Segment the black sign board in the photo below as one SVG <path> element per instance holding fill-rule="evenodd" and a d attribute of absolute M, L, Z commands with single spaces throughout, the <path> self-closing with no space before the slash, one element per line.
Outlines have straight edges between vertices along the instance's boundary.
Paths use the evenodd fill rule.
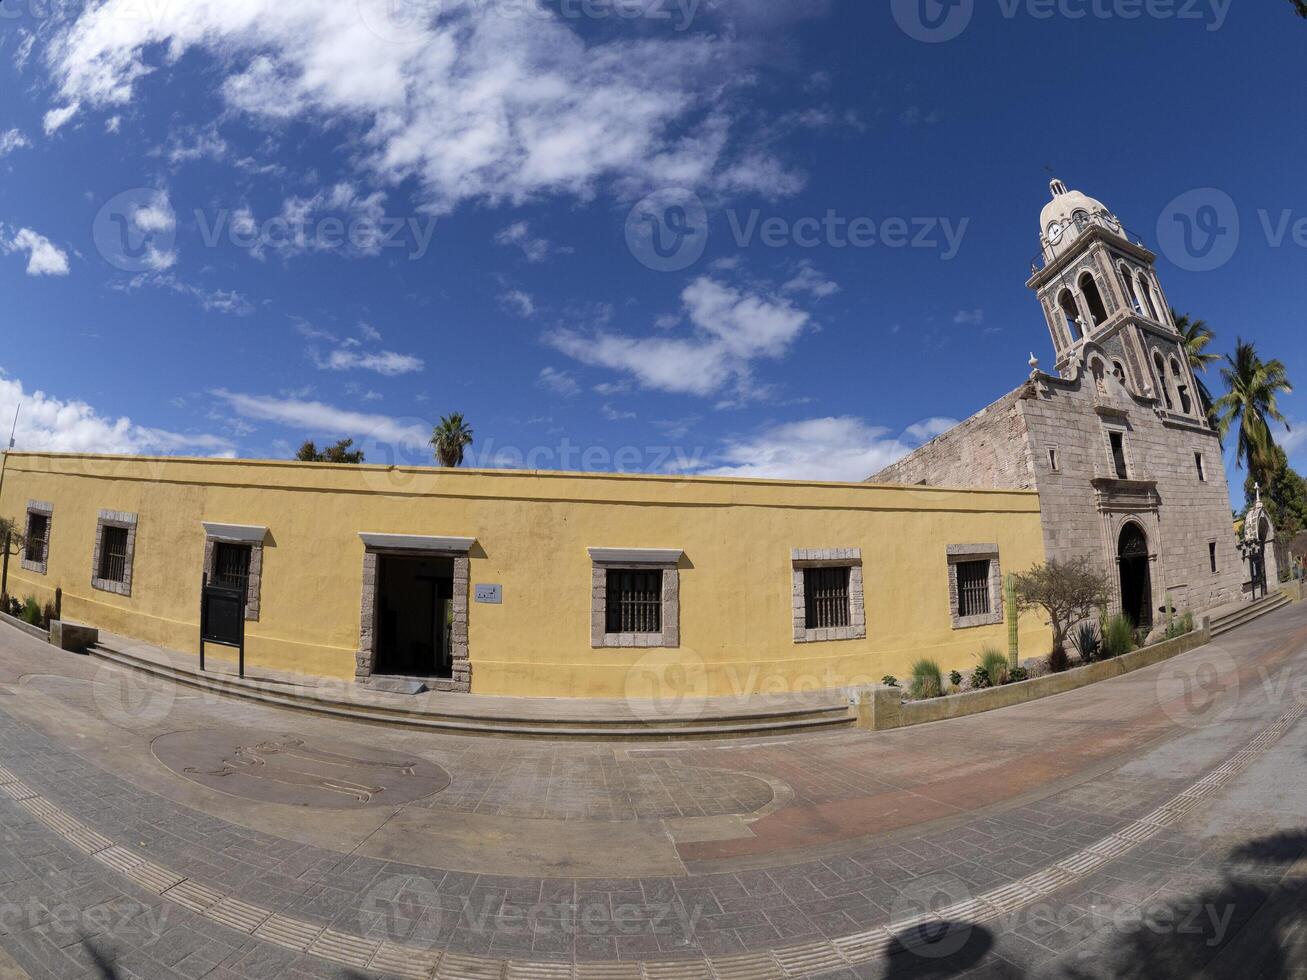
<path fill-rule="evenodd" d="M 213 643 L 239 649 L 239 677 L 244 678 L 245 614 L 246 598 L 243 591 L 209 584 L 207 575 L 203 579 L 200 630 L 200 669 L 205 671 L 205 643 Z"/>

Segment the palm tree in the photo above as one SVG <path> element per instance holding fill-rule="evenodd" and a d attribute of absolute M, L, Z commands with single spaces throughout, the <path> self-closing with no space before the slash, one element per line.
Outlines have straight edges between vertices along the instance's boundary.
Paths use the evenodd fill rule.
<path fill-rule="evenodd" d="M 467 425 L 461 413 L 453 413 L 442 418 L 439 424 L 435 427 L 430 441 L 435 450 L 436 458 L 442 466 L 453 468 L 463 465 L 465 448 L 473 443 L 473 432 Z"/>
<path fill-rule="evenodd" d="M 1278 360 L 1263 363 L 1252 343 L 1246 343 L 1239 338 L 1234 356 L 1226 355 L 1227 364 L 1220 371 L 1229 391 L 1214 404 L 1221 435 L 1225 436 L 1236 423 L 1240 429 L 1235 459 L 1240 466 L 1246 463 L 1250 472 L 1267 486 L 1266 478 L 1272 471 L 1274 442 L 1268 420 L 1280 422 L 1288 429 L 1288 423 L 1278 409 L 1276 396 L 1293 392 L 1284 364 Z"/>
<path fill-rule="evenodd" d="M 1209 365 L 1220 360 L 1221 356 L 1206 349 L 1214 341 L 1214 333 L 1203 319 L 1193 320 L 1186 314 L 1180 315 L 1173 308 L 1172 315 L 1176 328 L 1182 338 L 1182 345 L 1194 374 L 1204 412 L 1209 421 L 1215 423 L 1213 408 L 1214 401 L 1210 391 L 1200 376 L 1206 372 Z"/>

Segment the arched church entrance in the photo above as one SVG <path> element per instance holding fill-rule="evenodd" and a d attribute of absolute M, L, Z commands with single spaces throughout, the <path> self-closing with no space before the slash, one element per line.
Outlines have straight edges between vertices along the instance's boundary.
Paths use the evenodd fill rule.
<path fill-rule="evenodd" d="M 1130 522 L 1122 529 L 1119 540 L 1119 558 L 1122 612 L 1138 629 L 1152 629 L 1152 594 L 1150 557 L 1147 537 L 1143 529 L 1136 523 Z"/>

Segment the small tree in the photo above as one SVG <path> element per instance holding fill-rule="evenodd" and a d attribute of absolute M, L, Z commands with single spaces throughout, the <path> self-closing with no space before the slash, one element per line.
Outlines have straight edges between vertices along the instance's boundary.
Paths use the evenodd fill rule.
<path fill-rule="evenodd" d="M 11 558 L 17 557 L 21 554 L 24 547 L 24 535 L 19 529 L 17 522 L 10 518 L 0 517 L 0 550 L 6 549 L 0 557 L 0 562 L 3 566 L 3 575 L 4 581 L 0 586 L 0 597 L 8 600 L 7 585 L 8 564 Z M 8 608 L 2 608 L 5 613 L 9 612 Z"/>
<path fill-rule="evenodd" d="M 1083 556 L 1069 561 L 1051 561 L 1017 577 L 1017 599 L 1020 610 L 1042 609 L 1047 613 L 1053 633 L 1053 653 L 1064 652 L 1068 634 L 1075 624 L 1088 618 L 1107 605 L 1108 583 L 1106 577 L 1093 567 L 1088 557 Z"/>
<path fill-rule="evenodd" d="M 314 441 L 306 441 L 297 452 L 296 459 L 300 461 L 311 462 L 321 462 L 343 464 L 362 464 L 364 460 L 364 450 L 351 450 L 353 439 L 343 439 L 319 452 Z"/>

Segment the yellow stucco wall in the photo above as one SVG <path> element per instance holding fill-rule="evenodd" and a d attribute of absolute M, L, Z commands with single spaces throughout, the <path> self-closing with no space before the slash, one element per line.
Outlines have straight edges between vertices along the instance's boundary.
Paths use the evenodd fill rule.
<path fill-rule="evenodd" d="M 32 499 L 54 504 L 48 574 L 40 577 L 10 562 L 10 593 L 48 598 L 62 586 L 65 617 L 190 654 L 195 654 L 205 534 L 200 521 L 267 526 L 259 622 L 248 624 L 249 665 L 351 679 L 359 633 L 363 546 L 358 532 L 475 537 L 470 581 L 503 585 L 503 605 L 470 605 L 469 641 L 474 693 L 569 697 L 639 697 L 646 664 L 685 663 L 698 693 L 716 695 L 829 688 L 906 675 L 913 660 L 929 655 L 947 669 L 969 670 L 984 646 L 1006 647 L 1006 627 L 951 629 L 946 548 L 950 544 L 998 543 L 1004 572 L 1025 570 L 1044 559 L 1036 493 L 615 475 L 355 467 L 281 462 L 93 457 L 11 453 L 0 499 L 0 513 L 22 520 Z M 682 549 L 680 651 L 596 650 L 590 648 L 591 565 L 587 547 Z M 792 641 L 792 548 L 862 548 L 868 628 L 866 640 L 803 644 Z M 127 599 L 90 588 L 95 526 L 101 509 L 138 513 L 132 596 Z M 1021 621 L 1023 657 L 1048 653 L 1048 630 L 1032 614 Z"/>

